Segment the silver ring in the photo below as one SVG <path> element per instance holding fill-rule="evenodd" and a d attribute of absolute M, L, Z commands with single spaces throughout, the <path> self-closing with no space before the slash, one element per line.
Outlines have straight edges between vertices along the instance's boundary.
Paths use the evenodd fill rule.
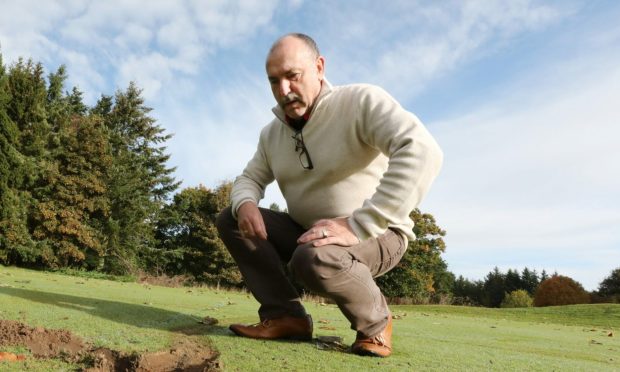
<path fill-rule="evenodd" d="M 322 234 L 322 238 L 326 238 L 328 237 L 326 229 L 323 229 L 321 230 Z"/>

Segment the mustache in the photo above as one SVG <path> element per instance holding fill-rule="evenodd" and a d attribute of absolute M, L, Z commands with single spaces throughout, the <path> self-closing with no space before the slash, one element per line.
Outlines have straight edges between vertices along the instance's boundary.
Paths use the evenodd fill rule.
<path fill-rule="evenodd" d="M 300 96 L 292 92 L 291 92 L 285 96 L 281 99 L 281 103 L 283 106 L 293 102 L 303 102 Z"/>

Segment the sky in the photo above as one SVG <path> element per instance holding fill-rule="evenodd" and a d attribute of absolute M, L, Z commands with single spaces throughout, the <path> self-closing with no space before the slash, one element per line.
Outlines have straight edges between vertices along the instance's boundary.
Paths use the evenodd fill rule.
<path fill-rule="evenodd" d="M 592 291 L 620 262 L 620 83 L 620 2 L 594 0 L 426 1 L 264 0 L 154 1 L 124 0 L 0 0 L 0 51 L 7 66 L 22 56 L 42 63 L 48 73 L 65 64 L 69 75 L 66 91 L 78 86 L 90 106 L 103 94 L 110 95 L 136 81 L 158 124 L 174 135 L 167 144 L 177 179 L 187 188 L 201 184 L 212 188 L 239 175 L 255 150 L 259 132 L 271 119 L 274 102 L 264 70 L 266 52 L 277 37 L 289 32 L 302 32 L 314 37 L 326 61 L 326 75 L 332 84 L 370 83 L 382 86 L 426 125 L 444 151 L 444 167 L 419 209 L 432 214 L 447 233 L 445 259 L 449 270 L 472 280 L 481 279 L 496 266 L 502 271 L 525 268 L 570 276 Z M 286 204 L 275 185 L 271 185 L 261 205 Z"/>

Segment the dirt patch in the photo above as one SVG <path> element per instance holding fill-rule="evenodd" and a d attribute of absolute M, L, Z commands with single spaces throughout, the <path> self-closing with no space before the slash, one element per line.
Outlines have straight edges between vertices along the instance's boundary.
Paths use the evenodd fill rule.
<path fill-rule="evenodd" d="M 17 321 L 5 320 L 0 320 L 0 346 L 16 345 L 27 347 L 35 357 L 42 358 L 65 356 L 71 357 L 79 354 L 86 346 L 83 340 L 79 337 L 66 330 L 51 330 L 40 327 L 33 328 Z"/>
<path fill-rule="evenodd" d="M 16 321 L 0 319 L 0 352 L 3 346 L 20 346 L 27 347 L 35 358 L 60 358 L 66 361 L 81 364 L 85 372 L 150 371 L 156 372 L 173 371 L 219 371 L 221 367 L 218 360 L 219 354 L 199 341 L 187 336 L 179 336 L 173 347 L 169 350 L 150 353 L 125 353 L 105 348 L 94 348 L 79 337 L 66 330 L 51 330 L 39 327 L 34 328 Z"/>

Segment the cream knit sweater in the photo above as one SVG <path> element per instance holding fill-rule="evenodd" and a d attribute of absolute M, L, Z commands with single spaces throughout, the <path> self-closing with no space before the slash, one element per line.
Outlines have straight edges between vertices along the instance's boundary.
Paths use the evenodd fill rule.
<path fill-rule="evenodd" d="M 361 84 L 332 87 L 325 79 L 309 120 L 301 132 L 315 169 L 305 170 L 299 162 L 299 152 L 295 152 L 294 130 L 285 122 L 282 108 L 276 106 L 273 110 L 276 118 L 262 130 L 257 150 L 240 176 L 236 178 L 232 191 L 232 209 L 235 214 L 239 206 L 246 201 L 258 202 L 264 195 L 265 187 L 275 179 L 285 199 L 290 217 L 307 229 L 319 219 L 345 217 L 360 240 L 378 236 L 393 227 L 410 239 L 415 239 L 410 212 L 419 204 L 439 172 L 444 157 L 438 145 L 417 117 L 404 109 L 385 91 L 376 86 Z"/>

